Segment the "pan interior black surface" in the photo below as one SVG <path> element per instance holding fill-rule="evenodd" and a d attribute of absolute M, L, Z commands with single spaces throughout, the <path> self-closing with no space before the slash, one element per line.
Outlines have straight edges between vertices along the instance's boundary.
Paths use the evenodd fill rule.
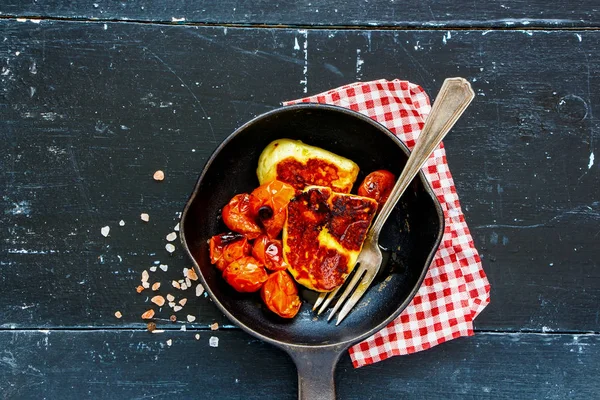
<path fill-rule="evenodd" d="M 201 273 L 209 290 L 225 312 L 248 328 L 270 339 L 291 344 L 324 345 L 350 341 L 369 332 L 403 307 L 421 282 L 429 260 L 441 237 L 443 219 L 438 204 L 419 176 L 403 196 L 385 226 L 380 242 L 386 251 L 389 261 L 375 283 L 340 326 L 326 322 L 327 313 L 318 317 L 311 310 L 312 305 L 305 301 L 299 314 L 292 320 L 284 320 L 269 312 L 262 304 L 258 294 L 240 294 L 227 285 L 216 268 L 209 261 L 208 238 L 227 230 L 220 218 L 221 209 L 236 193 L 249 192 L 258 186 L 256 168 L 259 155 L 268 143 L 279 138 L 299 139 L 308 144 L 318 146 L 356 161 L 361 170 L 356 185 L 370 172 L 379 169 L 388 169 L 398 176 L 407 160 L 407 153 L 398 140 L 386 130 L 370 121 L 332 107 L 312 107 L 308 105 L 283 108 L 260 117 L 243 126 L 221 145 L 206 166 L 195 192 L 183 217 L 182 228 L 184 240 Z"/>

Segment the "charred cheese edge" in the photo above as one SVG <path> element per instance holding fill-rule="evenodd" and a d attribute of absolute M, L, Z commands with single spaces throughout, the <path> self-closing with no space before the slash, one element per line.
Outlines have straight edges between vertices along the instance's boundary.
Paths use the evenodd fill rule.
<path fill-rule="evenodd" d="M 300 141 L 288 139 L 279 139 L 272 142 L 264 149 L 259 158 L 257 173 L 260 185 L 276 179 L 287 183 L 302 191 L 306 186 L 313 185 L 331 187 L 335 192 L 350 193 L 359 171 L 358 165 L 351 160 L 337 155 L 321 148 L 308 145 Z"/>
<path fill-rule="evenodd" d="M 283 229 L 283 247 L 284 257 L 289 266 L 288 270 L 299 284 L 319 292 L 329 292 L 340 286 L 353 269 L 378 206 L 375 200 L 361 196 L 337 193 L 326 187 L 312 186 L 307 188 L 288 204 L 288 217 Z"/>

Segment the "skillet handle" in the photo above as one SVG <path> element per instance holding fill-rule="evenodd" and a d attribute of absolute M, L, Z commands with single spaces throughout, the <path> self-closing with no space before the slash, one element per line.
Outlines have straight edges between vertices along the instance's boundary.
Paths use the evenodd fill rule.
<path fill-rule="evenodd" d="M 334 375 L 337 362 L 344 349 L 334 348 L 295 348 L 289 352 L 296 365 L 298 372 L 298 396 L 299 400 L 335 400 L 335 390 Z"/>

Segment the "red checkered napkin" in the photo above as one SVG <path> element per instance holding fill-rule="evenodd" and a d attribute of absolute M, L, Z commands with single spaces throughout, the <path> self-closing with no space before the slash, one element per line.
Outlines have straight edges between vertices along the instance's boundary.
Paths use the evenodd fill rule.
<path fill-rule="evenodd" d="M 447 162 L 443 142 L 434 152 L 423 168 L 425 174 L 442 206 L 445 219 L 445 229 L 442 241 L 423 283 L 413 300 L 400 316 L 379 332 L 349 349 L 349 352 L 355 368 L 380 361 L 392 356 L 414 353 L 458 337 L 473 335 L 473 320 L 489 303 L 490 286 L 482 267 L 479 255 L 475 247 L 461 208 L 456 190 Z M 429 98 L 421 87 L 407 81 L 393 80 L 378 80 L 369 82 L 359 82 L 344 86 L 313 96 L 284 103 L 289 104 L 313 102 L 331 104 L 352 109 L 370 117 L 384 125 L 412 149 L 431 109 Z"/>

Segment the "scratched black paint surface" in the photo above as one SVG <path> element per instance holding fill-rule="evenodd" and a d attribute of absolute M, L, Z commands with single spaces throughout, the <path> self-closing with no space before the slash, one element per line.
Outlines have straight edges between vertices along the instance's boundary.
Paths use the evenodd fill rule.
<path fill-rule="evenodd" d="M 163 248 L 203 164 L 217 144 L 243 122 L 283 101 L 355 81 L 399 77 L 420 83 L 433 97 L 445 76 L 469 76 L 477 93 L 476 100 L 445 142 L 449 161 L 468 221 L 492 285 L 492 303 L 475 322 L 480 336 L 456 341 L 414 357 L 398 358 L 351 373 L 347 358 L 342 365 L 348 384 L 378 385 L 377 374 L 388 374 L 386 390 L 414 393 L 427 387 L 407 371 L 406 363 L 422 359 L 444 372 L 432 393 L 474 396 L 496 388 L 496 395 L 514 399 L 521 378 L 528 369 L 546 368 L 529 387 L 542 398 L 588 397 L 591 383 L 578 377 L 572 387 L 552 365 L 526 363 L 533 355 L 574 365 L 580 362 L 597 376 L 596 337 L 582 347 L 585 357 L 571 359 L 570 337 L 532 334 L 488 336 L 480 331 L 527 332 L 600 332 L 598 301 L 600 294 L 599 251 L 600 190 L 598 186 L 598 162 L 592 158 L 598 138 L 597 105 L 600 100 L 598 68 L 600 37 L 596 31 L 375 31 L 170 26 L 154 24 L 1 20 L 0 165 L 2 254 L 0 258 L 0 387 L 11 387 L 11 398 L 18 398 L 30 366 L 50 375 L 70 344 L 88 335 L 82 343 L 103 352 L 103 345 L 126 355 L 108 364 L 130 370 L 126 349 L 159 339 L 142 331 L 131 334 L 120 329 L 143 329 L 139 315 L 149 307 L 146 294 L 135 294 L 141 272 L 159 260 L 170 268 L 151 277 L 162 282 L 161 294 L 174 293 L 189 299 L 178 320 L 192 313 L 199 318 L 187 327 L 202 329 L 214 321 L 229 325 L 208 299 L 170 289 L 170 284 L 188 264 L 179 248 L 172 257 Z M 205 358 L 202 370 L 216 363 L 219 376 L 230 377 L 233 362 L 252 370 L 256 364 L 244 351 L 281 365 L 285 372 L 267 384 L 256 373 L 245 384 L 266 395 L 283 391 L 293 398 L 295 373 L 285 356 L 232 329 L 232 348 L 220 347 L 219 353 L 155 348 L 146 355 L 128 355 L 145 366 L 135 381 L 171 397 L 210 385 L 210 379 L 200 379 L 197 371 L 169 379 L 184 391 L 175 393 L 155 382 L 153 355 L 167 355 L 167 366 L 184 356 Z M 134 384 L 113 385 L 107 369 L 89 390 L 100 397 L 133 396 Z M 60 351 L 42 358 L 30 347 L 44 339 L 28 329 L 51 329 Z M 105 365 L 81 349 L 68 359 L 76 365 Z M 67 384 L 80 385 L 79 375 L 95 369 L 80 367 L 66 380 L 54 380 L 56 393 Z M 514 356 L 514 364 L 526 368 L 491 386 L 484 382 L 512 373 L 502 364 Z M 159 184 L 150 178 L 156 169 L 165 169 L 167 179 Z M 339 387 L 343 398 L 363 397 L 369 391 L 353 393 Z M 452 373 L 465 358 L 470 363 L 456 378 Z M 142 211 L 151 214 L 147 225 L 138 218 Z M 106 224 L 111 228 L 108 239 L 99 233 Z M 478 351 L 486 337 L 495 344 Z M 171 326 L 161 320 L 171 315 L 161 311 L 159 326 Z M 119 321 L 113 315 L 117 309 L 125 316 Z"/>
<path fill-rule="evenodd" d="M 146 332 L 122 330 L 118 331 L 74 332 L 63 331 L 41 332 L 0 332 L 0 342 L 10 346 L 0 350 L 0 380 L 3 390 L 0 397 L 13 399 L 77 399 L 81 398 L 114 399 L 168 398 L 173 399 L 296 399 L 296 369 L 286 354 L 239 331 L 201 332 L 197 342 L 194 332 L 172 332 L 154 335 Z M 353 369 L 348 356 L 343 356 L 336 371 L 338 399 L 429 399 L 468 398 L 589 399 L 597 396 L 597 388 L 589 380 L 600 373 L 600 343 L 597 335 L 482 334 L 467 340 L 457 340 L 415 355 L 394 358 L 359 370 Z M 219 347 L 213 349 L 208 343 L 210 335 L 219 337 Z M 80 344 L 73 350 L 73 340 Z M 172 342 L 170 348 L 166 342 L 169 338 Z"/>
<path fill-rule="evenodd" d="M 298 25 L 327 26 L 358 26 L 437 27 L 500 27 L 511 28 L 517 26 L 529 27 L 533 26 L 554 28 L 558 27 L 591 26 L 599 27 L 600 23 L 600 8 L 596 0 L 584 0 L 576 2 L 552 2 L 541 0 L 498 0 L 466 2 L 426 0 L 369 0 L 350 2 L 342 0 L 311 0 L 266 2 L 262 0 L 222 0 L 217 2 L 208 0 L 192 1 L 162 2 L 143 0 L 113 2 L 104 0 L 92 1 L 77 0 L 73 1 L 37 1 L 5 0 L 1 10 L 4 15 L 33 16 L 44 16 L 66 18 L 133 20 L 184 23 Z"/>
<path fill-rule="evenodd" d="M 493 289 L 493 303 L 477 322 L 480 329 L 598 331 L 598 231 L 599 209 L 598 166 L 590 162 L 598 129 L 594 106 L 600 102 L 600 82 L 597 75 L 599 35 L 593 32 L 392 32 L 265 30 L 44 22 L 40 25 L 5 21 L 2 51 L 9 57 L 3 73 L 2 210 L 5 250 L 0 307 L 3 327 L 74 326 L 139 326 L 147 295 L 133 294 L 141 272 L 155 261 L 170 264 L 169 272 L 155 274 L 167 289 L 188 263 L 180 250 L 170 257 L 163 246 L 206 158 L 219 142 L 243 122 L 285 100 L 357 80 L 402 77 L 423 85 L 429 93 L 435 94 L 444 76 L 469 76 L 477 93 L 475 102 L 447 140 L 448 157 L 476 243 L 480 247 Z M 206 299 L 194 299 L 202 325 L 222 318 Z M 566 102 L 588 113 L 582 121 L 558 111 Z M 150 178 L 155 169 L 164 169 L 168 177 L 160 184 Z M 307 44 L 307 86 L 303 75 L 305 40 Z M 141 211 L 151 214 L 148 225 L 138 219 Z M 100 228 L 111 226 L 110 237 L 101 237 Z M 126 314 L 122 321 L 112 317 L 117 308 Z M 514 48 L 523 48 L 518 57 L 512 55 Z M 540 65 L 539 54 L 545 54 L 546 62 Z"/>

